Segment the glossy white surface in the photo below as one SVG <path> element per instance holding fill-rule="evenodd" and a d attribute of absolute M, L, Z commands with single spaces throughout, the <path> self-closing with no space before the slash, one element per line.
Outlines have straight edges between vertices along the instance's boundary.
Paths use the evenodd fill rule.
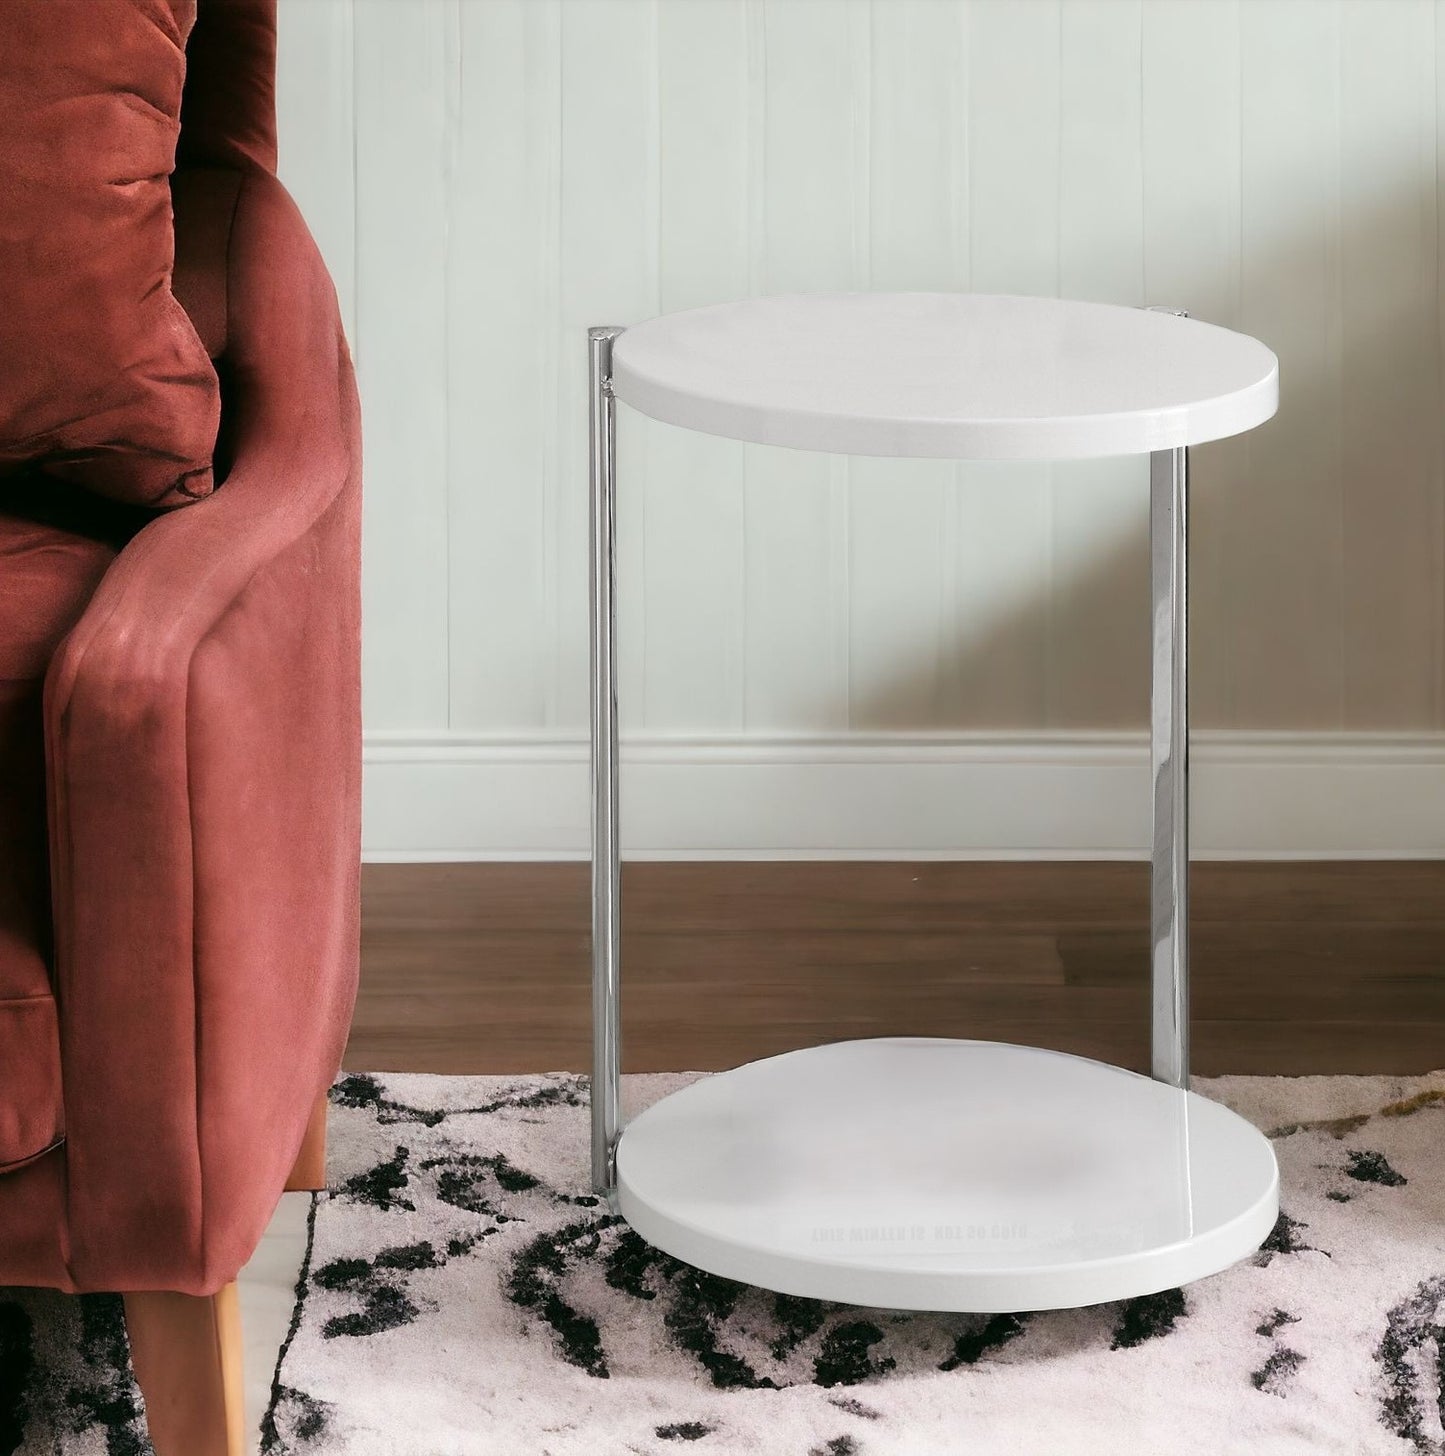
<path fill-rule="evenodd" d="M 1194 444 L 1243 432 L 1272 417 L 1278 405 L 1278 364 L 1273 352 L 1253 338 L 1198 321 L 1116 305 L 1001 295 L 934 293 L 849 293 L 756 298 L 677 313 L 629 328 L 614 346 L 614 389 L 619 398 L 648 415 L 686 428 L 753 442 L 844 454 L 972 459 L 1063 459 L 1143 453 Z"/>
<path fill-rule="evenodd" d="M 1074 1307 L 1159 1291 L 1220 1271 L 1257 1248 L 1278 1217 L 1278 1176 L 1273 1150 L 1259 1131 L 1220 1104 L 1104 1064 L 1043 1050 L 986 1042 L 898 1038 L 847 1042 L 787 1053 L 701 1080 L 645 1109 L 625 1130 L 618 1148 L 619 1210 L 649 1243 L 709 1272 L 790 1294 L 886 1308 L 998 1312 Z"/>

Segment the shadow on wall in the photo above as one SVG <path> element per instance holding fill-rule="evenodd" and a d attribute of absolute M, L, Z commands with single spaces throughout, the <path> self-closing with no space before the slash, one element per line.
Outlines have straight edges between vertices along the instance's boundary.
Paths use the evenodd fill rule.
<path fill-rule="evenodd" d="M 1281 356 L 1281 403 L 1278 417 L 1247 436 L 1197 447 L 1191 454 L 1191 692 L 1196 727 L 1397 731 L 1445 729 L 1444 612 L 1445 501 L 1438 278 L 1390 267 L 1393 259 L 1417 259 L 1436 222 L 1420 193 L 1381 198 L 1341 222 L 1338 248 L 1331 254 L 1326 220 L 1270 253 L 1253 251 L 1236 314 L 1208 320 L 1256 334 Z M 1102 729 L 1137 728 L 1148 720 L 1149 597 L 1147 464 L 1143 460 L 958 468 L 960 531 L 986 539 L 1006 491 L 1030 493 L 1038 529 L 1050 533 L 1060 513 L 1097 515 L 1094 551 L 1052 552 L 1051 586 L 971 617 L 964 606 L 937 644 L 901 642 L 893 670 L 854 680 L 850 726 L 860 731 L 1047 727 Z M 1209 317 L 1189 296 L 1148 299 Z M 1321 270 L 1333 281 L 1331 314 L 1318 305 Z"/>

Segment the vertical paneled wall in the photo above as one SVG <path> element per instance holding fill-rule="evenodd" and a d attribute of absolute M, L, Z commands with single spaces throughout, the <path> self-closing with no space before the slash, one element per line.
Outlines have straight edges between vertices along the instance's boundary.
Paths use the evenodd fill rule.
<path fill-rule="evenodd" d="M 1196 451 L 1194 650 L 1195 722 L 1218 729 L 1429 730 L 1445 727 L 1439 178 L 1445 10 L 1428 0 L 423 0 L 282 0 L 282 164 L 334 267 L 358 357 L 366 415 L 366 718 L 373 731 L 529 740 L 579 736 L 586 721 L 585 327 L 750 294 L 806 289 L 978 289 L 1169 304 L 1261 336 L 1282 358 L 1281 416 L 1251 437 Z M 628 727 L 666 736 L 1120 728 L 1142 724 L 1146 700 L 1145 480 L 1138 462 L 977 467 L 811 457 L 696 437 L 626 415 L 621 450 L 622 697 Z"/>

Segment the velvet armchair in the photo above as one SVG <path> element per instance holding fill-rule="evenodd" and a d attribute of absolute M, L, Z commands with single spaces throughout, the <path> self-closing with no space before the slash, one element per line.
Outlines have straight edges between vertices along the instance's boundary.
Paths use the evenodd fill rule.
<path fill-rule="evenodd" d="M 340 1065 L 357 976 L 359 824 L 359 421 L 353 374 L 330 279 L 300 215 L 275 176 L 274 0 L 201 0 L 188 58 L 174 194 L 176 292 L 215 362 L 223 399 L 213 495 L 162 515 L 129 510 L 84 494 L 0 492 L 0 1283 L 124 1293 L 134 1355 L 159 1456 L 231 1456 L 242 1449 L 235 1282 L 287 1186 L 318 1186 L 326 1090 Z"/>

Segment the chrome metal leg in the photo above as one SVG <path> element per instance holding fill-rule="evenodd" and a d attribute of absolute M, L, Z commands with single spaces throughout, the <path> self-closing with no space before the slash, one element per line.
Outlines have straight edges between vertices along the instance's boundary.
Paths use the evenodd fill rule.
<path fill-rule="evenodd" d="M 593 1060 L 591 1087 L 591 1157 L 593 1190 L 612 1201 L 615 1197 L 615 1152 L 620 1129 L 620 918 L 619 757 L 615 646 L 615 401 L 611 389 L 612 347 L 622 328 L 602 327 L 588 329 L 589 399 L 591 719 L 590 724 Z"/>
<path fill-rule="evenodd" d="M 1151 757 L 1153 792 L 1153 824 L 1151 872 L 1152 1076 L 1180 1088 L 1189 1086 L 1188 870 L 1187 542 L 1188 538 L 1188 453 L 1183 448 L 1153 452 L 1150 467 L 1150 515 L 1152 597 Z"/>

